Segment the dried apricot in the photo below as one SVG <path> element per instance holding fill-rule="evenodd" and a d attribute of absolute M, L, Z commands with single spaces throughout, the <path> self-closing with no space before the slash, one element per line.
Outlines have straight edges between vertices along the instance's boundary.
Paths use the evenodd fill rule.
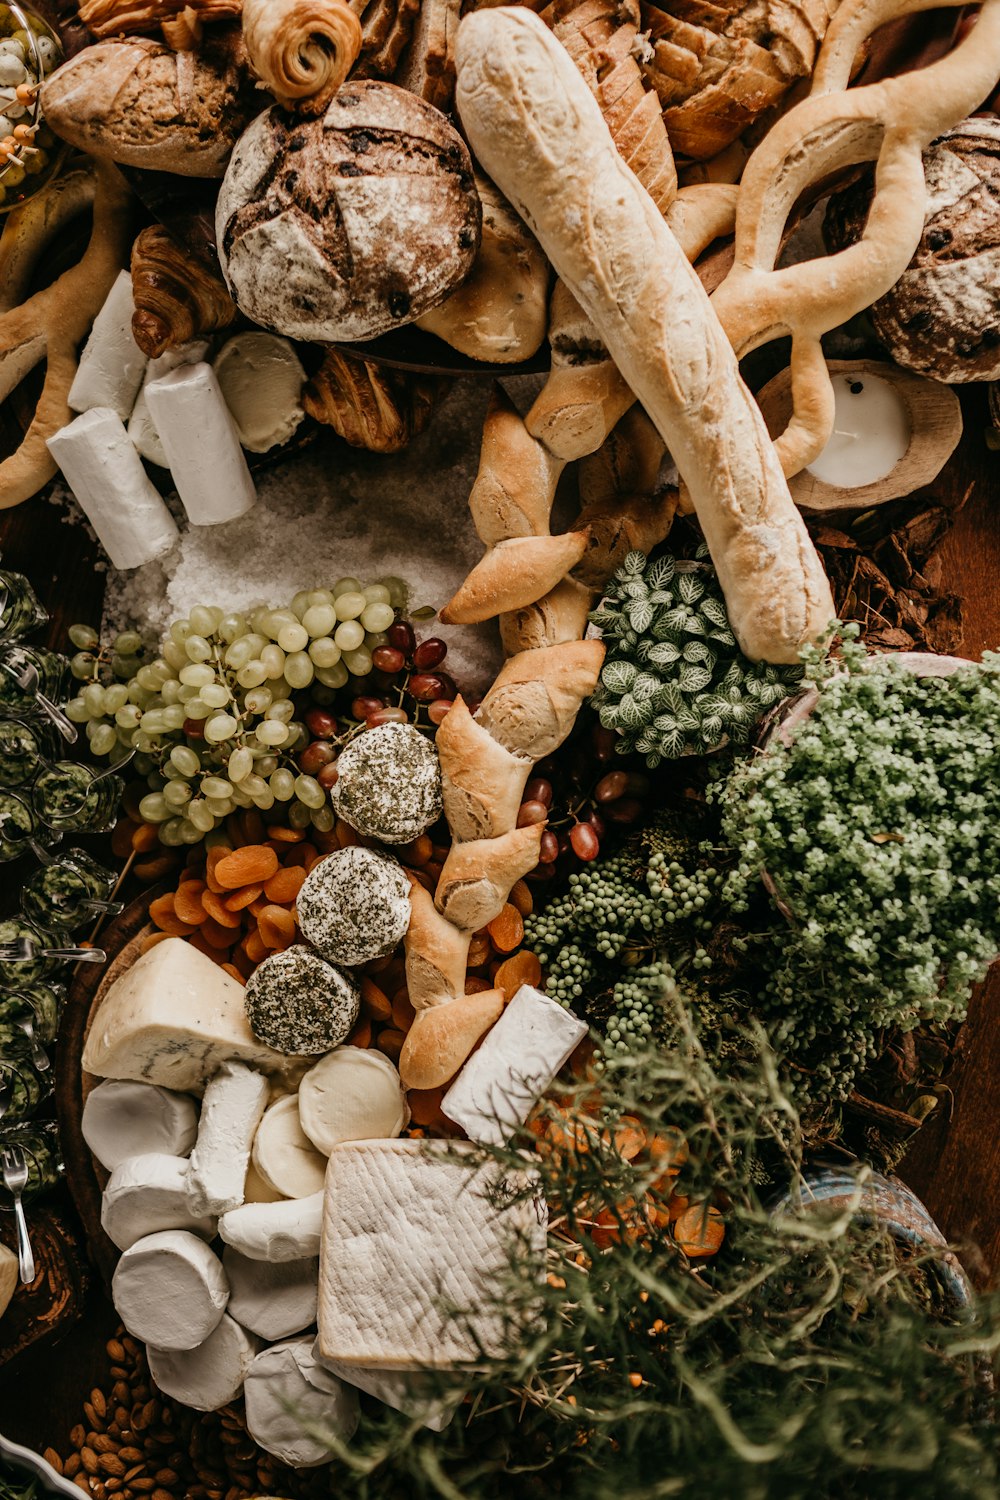
<path fill-rule="evenodd" d="M 675 1241 L 690 1259 L 704 1257 L 717 1253 L 725 1238 L 725 1225 L 720 1211 L 713 1206 L 700 1203 L 689 1206 L 675 1221 L 673 1231 Z"/>
<path fill-rule="evenodd" d="M 209 916 L 201 925 L 199 930 L 206 943 L 215 950 L 230 949 L 236 940 L 237 935 L 232 928 L 220 924 Z"/>
<path fill-rule="evenodd" d="M 415 868 L 425 866 L 433 855 L 433 844 L 428 835 L 422 834 L 416 839 L 399 847 L 398 851 L 401 862 L 408 867 Z"/>
<path fill-rule="evenodd" d="M 252 884 L 242 888 L 223 898 L 223 903 L 228 911 L 236 913 L 240 912 L 257 900 L 263 893 L 263 884 Z"/>
<path fill-rule="evenodd" d="M 476 934 L 471 940 L 467 958 L 467 967 L 472 968 L 477 968 L 486 962 L 491 955 L 490 938 Z"/>
<path fill-rule="evenodd" d="M 295 900 L 306 878 L 305 871 L 301 866 L 291 865 L 279 869 L 266 883 L 263 889 L 269 902 L 287 905 Z"/>
<path fill-rule="evenodd" d="M 245 984 L 245 979 L 236 966 L 231 961 L 225 961 L 221 966 L 226 973 L 237 982 L 241 984 Z"/>
<path fill-rule="evenodd" d="M 533 908 L 533 899 L 531 888 L 523 878 L 517 880 L 511 890 L 508 899 L 523 918 L 532 914 Z"/>
<path fill-rule="evenodd" d="M 500 963 L 494 976 L 494 985 L 503 991 L 509 1001 L 522 985 L 538 986 L 541 982 L 542 974 L 541 964 L 536 955 L 529 950 L 522 950 Z"/>
<path fill-rule="evenodd" d="M 227 854 L 214 868 L 215 881 L 226 891 L 236 890 L 249 884 L 266 883 L 279 867 L 278 858 L 274 851 L 265 844 L 251 844 Z"/>
<path fill-rule="evenodd" d="M 413 1123 L 420 1126 L 436 1126 L 443 1120 L 441 1102 L 449 1085 L 445 1085 L 436 1088 L 423 1090 L 412 1090 L 407 1093 L 407 1100 Z"/>
<path fill-rule="evenodd" d="M 133 867 L 133 873 L 139 880 L 149 884 L 155 883 L 177 868 L 178 863 L 177 854 L 169 849 L 148 860 L 137 862 Z"/>
<path fill-rule="evenodd" d="M 222 898 L 217 894 L 206 888 L 202 893 L 201 899 L 204 909 L 208 916 L 224 927 L 236 930 L 242 926 L 240 914 L 227 909 Z"/>
<path fill-rule="evenodd" d="M 180 919 L 196 926 L 205 920 L 206 912 L 201 897 L 206 888 L 202 880 L 183 881 L 178 887 L 174 897 L 174 907 L 176 914 Z"/>
<path fill-rule="evenodd" d="M 264 943 L 258 929 L 248 934 L 243 945 L 248 958 L 256 965 L 262 962 L 268 955 L 269 951 Z"/>
<path fill-rule="evenodd" d="M 133 835 L 139 826 L 126 816 L 119 819 L 111 835 L 111 851 L 118 860 L 125 860 L 134 852 L 132 842 Z"/>
<path fill-rule="evenodd" d="M 276 905 L 267 905 L 260 914 L 258 920 L 260 936 L 265 946 L 270 950 L 282 950 L 294 943 L 296 935 L 296 923 L 290 912 L 284 907 Z"/>
<path fill-rule="evenodd" d="M 208 850 L 206 854 L 206 882 L 208 889 L 217 894 L 223 894 L 223 888 L 216 879 L 215 871 L 219 863 L 233 851 L 224 845 L 218 845 Z"/>
<path fill-rule="evenodd" d="M 282 844 L 293 845 L 301 843 L 305 840 L 305 831 L 297 830 L 280 825 L 273 825 L 266 829 L 266 834 L 268 838 Z"/>
<path fill-rule="evenodd" d="M 149 908 L 150 919 L 161 931 L 174 936 L 189 936 L 197 930 L 196 925 L 183 922 L 176 914 L 174 904 L 174 896 L 171 892 L 152 901 Z"/>
<path fill-rule="evenodd" d="M 404 988 L 397 991 L 392 998 L 392 1020 L 395 1027 L 403 1032 L 408 1031 L 415 1017 L 415 1011 L 410 1001 L 408 991 Z"/>
<path fill-rule="evenodd" d="M 394 1028 L 386 1028 L 381 1031 L 377 1040 L 376 1047 L 394 1062 L 397 1062 L 405 1040 L 404 1032 Z"/>
<path fill-rule="evenodd" d="M 489 991 L 493 987 L 486 979 L 473 975 L 468 975 L 465 981 L 464 990 L 465 994 L 469 994 L 480 993 Z"/>
<path fill-rule="evenodd" d="M 522 915 L 513 904 L 508 901 L 499 914 L 488 925 L 489 936 L 497 949 L 503 953 L 510 953 L 520 946 L 524 936 L 524 925 Z"/>
<path fill-rule="evenodd" d="M 149 853 L 159 845 L 158 829 L 156 825 L 143 823 L 138 826 L 132 834 L 131 847 L 137 853 Z"/>

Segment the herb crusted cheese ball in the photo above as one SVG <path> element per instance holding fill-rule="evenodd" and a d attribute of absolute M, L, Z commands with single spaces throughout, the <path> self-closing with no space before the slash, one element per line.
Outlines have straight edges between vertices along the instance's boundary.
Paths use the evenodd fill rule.
<path fill-rule="evenodd" d="M 303 937 L 328 961 L 353 967 L 390 953 L 404 937 L 410 918 L 409 879 L 402 868 L 394 859 L 362 846 L 351 846 L 335 852 L 313 866 L 297 897 L 298 920 Z"/>
<path fill-rule="evenodd" d="M 247 982 L 244 998 L 248 1020 L 254 1035 L 276 1050 L 291 1055 L 311 1055 L 326 1052 L 338 1046 L 349 1034 L 357 1020 L 360 1004 L 360 991 L 350 978 L 303 946 L 297 945 L 271 955 L 261 963 Z"/>
<path fill-rule="evenodd" d="M 361 835 L 389 844 L 408 843 L 420 836 L 442 815 L 441 773 L 437 753 L 430 741 L 412 725 L 389 723 L 364 732 L 348 744 L 337 761 L 338 779 L 330 793 L 337 814 Z"/>

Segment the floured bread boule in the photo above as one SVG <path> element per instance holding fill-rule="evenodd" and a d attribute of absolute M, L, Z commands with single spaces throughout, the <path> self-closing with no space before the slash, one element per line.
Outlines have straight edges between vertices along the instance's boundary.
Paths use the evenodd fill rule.
<path fill-rule="evenodd" d="M 401 866 L 393 859 L 361 846 L 350 846 L 328 856 L 314 866 L 300 890 L 296 905 L 302 936 L 331 962 L 353 967 L 389 954 L 403 938 L 410 921 L 409 880 Z"/>
<path fill-rule="evenodd" d="M 391 844 L 412 842 L 437 821 L 442 812 L 441 772 L 437 754 L 430 742 L 413 725 L 389 723 L 364 732 L 349 743 L 337 761 L 338 779 L 330 793 L 337 814 L 360 834 Z"/>
<path fill-rule="evenodd" d="M 414 95 L 391 84 L 370 80 L 344 84 L 320 119 L 303 119 L 274 106 L 256 119 L 237 144 L 217 201 L 216 228 L 221 265 L 239 310 L 267 329 L 312 342 L 340 342 L 371 338 L 414 320 L 439 303 L 467 277 L 480 245 L 481 209 L 467 147 L 443 114 Z"/>
<path fill-rule="evenodd" d="M 312 1055 L 335 1048 L 347 1037 L 357 1020 L 360 1004 L 360 992 L 350 978 L 303 946 L 295 945 L 263 960 L 248 980 L 245 991 L 245 1002 L 248 1021 L 256 1037 L 277 1051 L 292 1055 Z"/>

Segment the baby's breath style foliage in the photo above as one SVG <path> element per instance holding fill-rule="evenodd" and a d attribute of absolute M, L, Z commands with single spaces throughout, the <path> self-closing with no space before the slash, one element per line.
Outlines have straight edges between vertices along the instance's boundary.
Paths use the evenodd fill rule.
<path fill-rule="evenodd" d="M 661 813 L 646 831 L 616 855 L 588 865 L 570 875 L 567 889 L 526 920 L 525 943 L 542 961 L 548 995 L 580 1013 L 603 1032 L 606 1051 L 625 1053 L 661 1032 L 662 1000 L 667 981 L 681 973 L 695 975 L 710 964 L 700 939 L 711 930 L 710 912 L 723 878 L 711 861 L 711 849 L 677 830 L 674 819 Z"/>
<path fill-rule="evenodd" d="M 677 756 L 705 753 L 723 744 L 744 745 L 762 714 L 787 695 L 790 685 L 801 679 L 801 668 L 752 663 L 740 650 L 729 623 L 723 595 L 704 544 L 700 544 L 693 560 L 680 560 L 665 552 L 649 563 L 642 552 L 631 552 L 608 585 L 600 608 L 591 614 L 591 621 L 601 628 L 607 651 L 599 685 L 592 699 L 604 726 L 619 731 L 621 753 L 641 752 L 650 768 Z"/>
<path fill-rule="evenodd" d="M 739 858 L 724 892 L 736 911 L 748 910 L 766 875 L 783 918 L 771 929 L 773 955 L 763 1000 L 777 1051 L 807 1067 L 819 1089 L 845 1095 L 859 1066 L 872 1055 L 880 1027 L 911 1029 L 921 1023 L 962 1019 L 971 990 L 1000 948 L 1000 656 L 992 653 L 947 677 L 918 677 L 886 657 L 872 658 L 848 639 L 835 666 L 814 657 L 808 669 L 820 690 L 817 705 L 786 744 L 775 736 L 765 752 L 736 766 L 720 794 L 724 834 Z"/>
<path fill-rule="evenodd" d="M 879 1228 L 862 1226 L 852 1211 L 775 1209 L 756 1185 L 763 1156 L 771 1177 L 796 1182 L 800 1168 L 798 1120 L 759 1033 L 742 1067 L 720 1066 L 714 1035 L 698 1036 L 682 1006 L 668 1001 L 670 1046 L 609 1058 L 599 1087 L 614 1106 L 595 1120 L 594 1082 L 584 1080 L 566 1106 L 581 1128 L 564 1146 L 535 1155 L 537 1185 L 551 1206 L 547 1279 L 540 1280 L 538 1262 L 511 1263 L 501 1294 L 513 1308 L 531 1305 L 532 1321 L 505 1358 L 466 1374 L 471 1398 L 440 1435 L 366 1402 L 361 1430 L 334 1470 L 331 1492 L 365 1500 L 702 1500 L 733 1496 L 743 1500 L 994 1500 L 1000 1481 L 991 1401 L 982 1384 L 1000 1344 L 1000 1306 L 995 1298 L 960 1316 L 941 1294 L 934 1251 L 899 1254 Z M 721 1205 L 727 1239 L 711 1262 L 689 1261 L 668 1230 L 644 1232 L 627 1206 L 659 1192 L 661 1165 L 624 1160 L 615 1149 L 615 1120 L 624 1113 L 650 1138 L 683 1130 L 690 1153 L 678 1179 L 693 1201 Z M 589 1227 L 602 1209 L 617 1217 L 621 1234 L 597 1242 Z M 527 1138 L 494 1155 L 520 1171 Z M 869 1191 L 861 1169 L 854 1202 L 861 1208 Z"/>

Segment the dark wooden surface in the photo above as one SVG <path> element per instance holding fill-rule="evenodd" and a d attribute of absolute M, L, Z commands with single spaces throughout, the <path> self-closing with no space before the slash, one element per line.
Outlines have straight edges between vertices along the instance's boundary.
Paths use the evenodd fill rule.
<path fill-rule="evenodd" d="M 1000 1101 L 1000 971 L 974 1001 L 951 1083 L 951 1110 L 925 1126 L 902 1169 L 947 1234 L 963 1246 L 966 1262 L 980 1283 L 1000 1279 Z M 942 551 L 943 584 L 965 595 L 968 610 L 962 653 L 977 658 L 984 648 L 1000 646 L 1000 480 L 996 479 L 1000 458 L 986 449 L 984 438 L 985 406 L 980 389 L 961 392 L 968 422 L 961 446 L 934 488 L 942 498 L 955 499 L 972 490 Z M 94 1276 L 84 1319 L 57 1344 L 32 1348 L 0 1372 L 0 1427 L 8 1437 L 39 1447 L 64 1445 L 69 1428 L 80 1419 L 81 1403 L 108 1367 L 103 1345 L 114 1329 L 115 1315 Z M 27 572 L 53 617 L 47 636 L 53 645 L 65 646 L 65 629 L 76 620 L 98 621 L 103 588 L 103 569 L 98 551 L 81 526 L 65 524 L 62 511 L 41 496 L 12 511 L 0 512 L 0 549 L 3 565 Z M 0 452 L 13 436 L 13 414 L 0 408 Z M 8 878 L 17 879 L 16 867 L 7 871 Z"/>

